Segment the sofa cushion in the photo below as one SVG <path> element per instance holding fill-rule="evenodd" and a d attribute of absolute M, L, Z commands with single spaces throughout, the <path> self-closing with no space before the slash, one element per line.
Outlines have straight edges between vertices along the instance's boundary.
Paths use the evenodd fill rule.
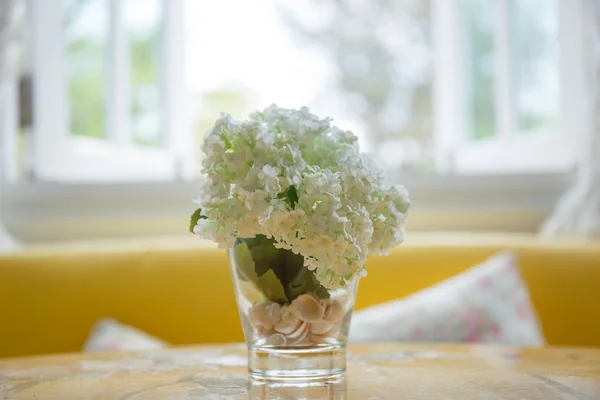
<path fill-rule="evenodd" d="M 88 338 L 83 347 L 83 351 L 88 352 L 127 351 L 160 349 L 168 346 L 165 342 L 135 328 L 112 319 L 106 318 L 100 320 L 94 325 Z"/>
<path fill-rule="evenodd" d="M 515 255 L 511 252 L 502 252 L 460 274 L 405 298 L 369 307 L 356 312 L 352 320 L 350 335 L 350 342 L 371 342 L 384 341 L 388 342 L 407 341 L 465 342 L 476 342 L 518 345 L 543 345 L 544 340 L 539 328 L 537 316 L 530 301 L 528 290 L 521 278 Z"/>
<path fill-rule="evenodd" d="M 29 247 L 17 253 L 0 256 L 0 358 L 81 350 L 93 324 L 102 317 L 109 316 L 156 336 L 174 345 L 209 343 L 240 342 L 244 340 L 234 294 L 226 251 L 189 234 L 170 238 L 120 238 L 72 243 L 54 243 Z M 529 290 L 548 344 L 554 346 L 600 346 L 600 240 L 576 238 L 542 238 L 530 234 L 471 232 L 411 232 L 404 244 L 392 250 L 389 256 L 372 255 L 366 263 L 368 276 L 360 282 L 356 304 L 356 310 L 408 296 L 462 272 L 500 251 L 510 248 L 517 255 L 523 279 Z"/>

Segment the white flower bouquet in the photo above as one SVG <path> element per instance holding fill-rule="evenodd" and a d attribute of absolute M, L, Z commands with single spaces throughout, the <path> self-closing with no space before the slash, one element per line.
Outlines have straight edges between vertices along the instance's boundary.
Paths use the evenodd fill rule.
<path fill-rule="evenodd" d="M 344 351 L 358 279 L 366 274 L 364 263 L 371 253 L 386 253 L 403 240 L 405 219 L 410 203 L 405 189 L 388 183 L 373 161 L 359 151 L 357 136 L 332 125 L 330 119 L 319 119 L 306 108 L 298 110 L 283 109 L 273 105 L 261 112 L 254 113 L 247 121 L 237 121 L 224 113 L 206 134 L 203 146 L 202 172 L 205 178 L 198 201 L 199 208 L 192 215 L 190 229 L 193 233 L 216 242 L 222 247 L 229 248 L 237 300 L 245 335 L 250 348 L 249 369 L 259 375 L 308 375 L 326 371 L 343 371 L 345 367 Z M 300 373 L 287 352 L 271 364 L 264 360 L 274 360 L 273 348 L 269 346 L 331 346 L 330 353 L 313 352 L 304 356 Z M 306 368 L 308 356 L 315 358 L 313 373 Z M 271 354 L 267 357 L 255 355 L 261 351 Z M 324 354 L 339 354 L 334 359 Z"/>
<path fill-rule="evenodd" d="M 256 113 L 246 121 L 239 122 L 224 114 L 206 134 L 203 146 L 202 172 L 206 178 L 198 203 L 200 207 L 192 216 L 192 231 L 200 236 L 214 240 L 222 247 L 231 248 L 238 238 L 265 238 L 272 241 L 276 248 L 289 250 L 303 258 L 303 265 L 314 272 L 320 284 L 329 289 L 340 287 L 348 280 L 365 275 L 364 262 L 371 253 L 385 253 L 402 242 L 406 215 L 410 204 L 405 188 L 388 184 L 381 171 L 369 157 L 359 151 L 357 138 L 351 131 L 343 131 L 332 125 L 330 119 L 319 119 L 306 108 L 294 111 L 273 106 Z"/>

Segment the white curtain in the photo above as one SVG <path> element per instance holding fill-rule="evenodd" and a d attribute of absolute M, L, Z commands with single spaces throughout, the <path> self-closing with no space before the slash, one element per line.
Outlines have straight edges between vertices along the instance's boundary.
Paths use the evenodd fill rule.
<path fill-rule="evenodd" d="M 5 229 L 0 225 L 0 253 L 5 253 L 13 251 L 19 248 L 20 247 L 17 241 L 11 237 Z"/>
<path fill-rule="evenodd" d="M 553 213 L 540 229 L 543 236 L 567 235 L 586 236 L 600 236 L 600 0 L 579 0 L 583 5 L 581 39 L 585 45 L 584 64 L 584 76 L 588 91 L 585 98 L 586 109 L 582 113 L 584 132 L 582 132 L 584 140 L 578 162 L 576 178 L 573 184 L 561 199 Z"/>

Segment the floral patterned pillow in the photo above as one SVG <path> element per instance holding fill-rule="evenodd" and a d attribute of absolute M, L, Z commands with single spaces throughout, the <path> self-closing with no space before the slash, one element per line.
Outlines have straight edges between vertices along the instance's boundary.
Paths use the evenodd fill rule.
<path fill-rule="evenodd" d="M 147 350 L 160 349 L 166 347 L 166 343 L 139 330 L 130 326 L 122 324 L 112 319 L 102 319 L 95 324 L 84 346 L 84 352 L 91 352 L 127 351 L 140 350 Z"/>
<path fill-rule="evenodd" d="M 528 291 L 520 275 L 515 255 L 511 252 L 502 252 L 458 275 L 405 298 L 377 305 L 355 312 L 350 331 L 350 342 L 396 342 L 400 341 L 413 342 L 468 342 L 539 346 L 544 344 L 544 339 L 539 327 L 537 316 L 530 300 Z"/>

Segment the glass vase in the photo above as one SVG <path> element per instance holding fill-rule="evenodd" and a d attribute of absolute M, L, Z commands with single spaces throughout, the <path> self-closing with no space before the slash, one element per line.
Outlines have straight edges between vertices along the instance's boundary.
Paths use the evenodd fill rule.
<path fill-rule="evenodd" d="M 248 364 L 251 377 L 268 380 L 300 380 L 336 378 L 346 370 L 346 346 L 351 317 L 357 289 L 357 279 L 347 282 L 344 287 L 333 290 L 329 290 L 320 284 L 313 272 L 304 266 L 304 257 L 289 250 L 275 248 L 273 240 L 260 235 L 254 238 L 238 239 L 229 253 L 230 262 L 237 303 L 248 351 Z"/>

